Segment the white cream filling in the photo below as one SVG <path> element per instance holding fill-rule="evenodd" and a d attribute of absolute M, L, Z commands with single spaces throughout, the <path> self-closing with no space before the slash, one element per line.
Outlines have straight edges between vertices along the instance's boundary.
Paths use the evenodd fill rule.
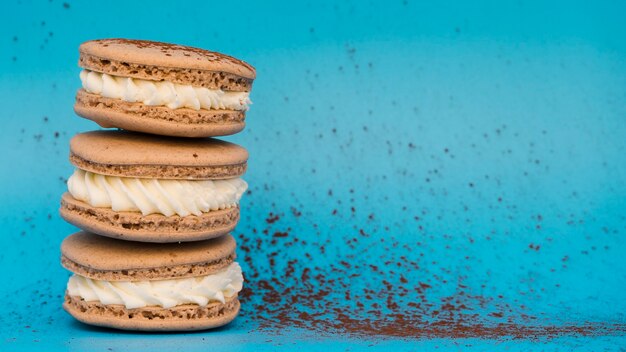
<path fill-rule="evenodd" d="M 205 276 L 166 280 L 138 281 L 106 281 L 90 279 L 76 274 L 70 277 L 67 286 L 67 293 L 71 296 L 77 296 L 87 301 L 97 301 L 105 305 L 114 304 L 124 305 L 128 309 L 139 308 L 149 306 L 157 306 L 168 308 L 184 304 L 197 304 L 204 307 L 211 302 L 218 302 L 225 303 L 225 299 L 233 296 L 242 290 L 243 278 L 241 268 L 237 262 L 233 263 L 221 272 Z"/>
<path fill-rule="evenodd" d="M 110 75 L 87 70 L 83 70 L 80 74 L 83 88 L 88 92 L 108 98 L 119 99 L 128 102 L 140 102 L 146 105 L 155 106 L 166 106 L 171 109 L 186 108 L 197 110 L 203 109 L 210 110 L 241 110 L 246 111 L 251 103 L 248 92 L 242 92 L 226 91 L 188 85 L 181 85 L 166 81 L 155 81 Z"/>
<path fill-rule="evenodd" d="M 84 202 L 94 207 L 109 208 L 115 211 L 138 211 L 144 215 L 155 214 L 162 214 L 166 216 L 178 215 L 182 217 L 190 215 L 200 215 L 205 212 L 236 207 L 248 184 L 242 178 L 236 178 L 224 180 L 180 180 L 150 179 L 107 176 L 86 171 L 77 168 L 67 183 L 69 193 L 76 199 Z"/>

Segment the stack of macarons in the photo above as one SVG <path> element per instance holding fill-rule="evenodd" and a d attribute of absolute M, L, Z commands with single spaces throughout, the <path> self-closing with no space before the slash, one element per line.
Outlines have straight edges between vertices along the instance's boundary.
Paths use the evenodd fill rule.
<path fill-rule="evenodd" d="M 248 152 L 240 146 L 210 137 L 228 135 L 241 131 L 250 100 L 248 96 L 255 76 L 254 68 L 242 61 L 225 55 L 196 48 L 155 42 L 120 39 L 106 39 L 85 42 L 79 47 L 82 88 L 77 92 L 75 110 L 78 115 L 117 130 L 98 130 L 78 134 L 70 140 L 70 161 L 76 169 L 67 181 L 68 191 L 62 196 L 60 212 L 63 219 L 83 230 L 66 238 L 61 245 L 61 264 L 73 273 L 67 285 L 64 308 L 78 320 L 88 324 L 121 329 L 163 331 L 206 329 L 224 325 L 233 320 L 239 312 L 238 292 L 242 290 L 243 276 L 235 254 L 236 244 L 229 232 L 235 228 L 240 216 L 239 201 L 248 185 L 241 177 L 246 172 Z"/>

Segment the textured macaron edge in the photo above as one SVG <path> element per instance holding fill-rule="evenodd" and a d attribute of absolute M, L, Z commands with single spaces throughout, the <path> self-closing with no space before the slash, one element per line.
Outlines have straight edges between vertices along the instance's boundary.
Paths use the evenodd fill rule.
<path fill-rule="evenodd" d="M 194 47 L 152 41 L 113 38 L 87 41 L 79 45 L 79 66 L 88 69 L 114 75 L 153 80 L 165 80 L 181 84 L 188 84 L 215 89 L 221 89 L 235 91 L 250 91 L 253 81 L 256 77 L 256 70 L 249 64 L 231 56 Z"/>
<path fill-rule="evenodd" d="M 179 305 L 171 308 L 165 308 L 154 306 L 130 309 L 126 308 L 122 305 L 106 305 L 99 302 L 86 301 L 76 296 L 71 296 L 66 293 L 63 307 L 68 313 L 81 322 L 91 325 L 127 330 L 150 331 L 188 331 L 209 329 L 225 325 L 235 319 L 240 309 L 240 303 L 237 296 L 227 298 L 225 303 L 217 302 L 212 302 L 205 306 L 201 306 L 194 304 Z"/>
<path fill-rule="evenodd" d="M 158 81 L 167 81 L 178 84 L 185 85 L 189 85 L 211 89 L 218 89 L 226 91 L 250 92 L 253 85 L 254 78 L 248 78 L 239 76 L 235 74 L 224 72 L 184 68 L 149 65 L 115 60 L 109 58 L 81 53 L 79 59 L 79 66 L 85 69 L 111 75 L 140 79 Z"/>
<path fill-rule="evenodd" d="M 201 263 L 183 264 L 150 268 L 135 268 L 116 270 L 101 270 L 82 265 L 70 259 L 62 253 L 61 258 L 61 263 L 63 267 L 72 272 L 81 276 L 96 280 L 111 281 L 135 281 L 154 280 L 177 279 L 210 275 L 220 272 L 234 262 L 236 256 L 233 252 L 232 254 L 216 260 Z"/>
<path fill-rule="evenodd" d="M 161 243 L 197 241 L 219 237 L 232 231 L 239 221 L 240 211 L 238 206 L 229 208 L 206 212 L 199 216 L 193 215 L 182 217 L 177 215 L 169 216 L 158 214 L 143 215 L 139 212 L 118 212 L 108 208 L 98 208 L 76 199 L 66 192 L 61 199 L 60 215 L 68 222 L 82 229 L 96 234 L 113 238 L 133 241 Z"/>
<path fill-rule="evenodd" d="M 245 110 L 205 109 L 201 109 L 197 110 L 188 108 L 171 109 L 165 106 L 156 106 L 146 105 L 140 102 L 129 102 L 119 99 L 109 98 L 88 92 L 82 88 L 77 91 L 76 98 L 77 113 L 86 111 L 92 115 L 97 113 L 101 110 L 109 114 L 113 112 L 128 117 L 134 117 L 144 123 L 150 121 L 154 123 L 159 121 L 171 124 L 158 127 L 171 127 L 178 124 L 183 124 L 185 128 L 190 129 L 190 126 L 203 127 L 203 125 L 210 125 L 215 129 L 227 129 L 234 125 L 238 127 L 245 121 Z M 119 121 L 111 119 L 112 124 Z M 115 125 L 102 127 L 115 127 Z M 132 130 L 122 126 L 121 128 Z M 107 119 L 102 121 L 106 123 Z"/>
<path fill-rule="evenodd" d="M 239 177 L 246 173 L 247 166 L 247 162 L 233 165 L 205 166 L 194 166 L 141 164 L 104 164 L 90 161 L 70 151 L 70 162 L 79 169 L 99 174 L 110 176 L 148 178 L 168 179 L 203 180 L 203 179 L 214 180 L 227 179 Z"/>
<path fill-rule="evenodd" d="M 74 109 L 77 115 L 95 122 L 103 128 L 121 128 L 127 130 L 167 136 L 195 138 L 232 135 L 245 129 L 245 111 L 225 110 L 195 110 L 187 108 L 173 109 L 162 106 L 149 106 L 139 102 L 132 103 L 117 99 L 106 98 L 80 89 L 77 93 Z"/>

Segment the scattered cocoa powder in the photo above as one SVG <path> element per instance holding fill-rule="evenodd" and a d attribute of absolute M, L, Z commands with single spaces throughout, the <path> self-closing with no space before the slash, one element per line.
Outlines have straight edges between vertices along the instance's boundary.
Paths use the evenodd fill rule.
<path fill-rule="evenodd" d="M 342 334 L 359 337 L 380 338 L 451 338 L 542 339 L 563 336 L 585 336 L 626 332 L 626 324 L 614 323 L 584 322 L 580 323 L 552 322 L 544 316 L 536 316 L 515 299 L 509 300 L 501 294 L 488 295 L 471 293 L 477 288 L 465 283 L 467 277 L 459 276 L 456 283 L 450 282 L 439 275 L 423 270 L 423 266 L 438 264 L 434 262 L 420 263 L 425 254 L 420 253 L 421 242 L 417 242 L 413 248 L 390 237 L 380 238 L 380 244 L 390 248 L 403 248 L 401 256 L 370 257 L 363 246 L 369 246 L 377 240 L 363 229 L 355 230 L 355 236 L 335 236 L 332 242 L 325 240 L 314 241 L 310 235 L 303 240 L 289 228 L 280 228 L 286 214 L 269 213 L 266 219 L 264 229 L 252 229 L 252 233 L 238 234 L 239 251 L 248 267 L 245 273 L 247 282 L 241 294 L 243 317 L 255 322 L 260 330 L 277 333 L 286 328 L 306 329 L 319 335 Z M 443 294 L 436 289 L 442 285 L 455 288 L 453 294 Z M 422 280 L 410 280 L 414 272 L 425 276 Z M 290 214 L 297 218 L 303 213 L 292 207 Z M 368 238 L 370 244 L 360 244 L 357 237 Z M 530 245 L 530 249 L 539 250 L 539 245 Z"/>

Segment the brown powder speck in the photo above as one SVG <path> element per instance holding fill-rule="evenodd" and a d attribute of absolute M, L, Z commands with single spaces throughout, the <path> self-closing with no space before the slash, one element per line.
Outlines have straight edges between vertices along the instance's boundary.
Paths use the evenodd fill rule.
<path fill-rule="evenodd" d="M 281 217 L 277 214 L 270 213 L 266 221 L 268 224 L 272 224 L 279 220 L 280 218 Z"/>

